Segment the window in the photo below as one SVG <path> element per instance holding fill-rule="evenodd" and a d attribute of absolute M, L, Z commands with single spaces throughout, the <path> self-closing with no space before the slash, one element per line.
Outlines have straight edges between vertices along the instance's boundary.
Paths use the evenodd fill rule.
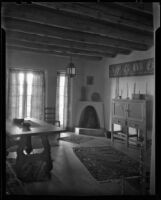
<path fill-rule="evenodd" d="M 65 73 L 66 72 L 58 72 L 57 75 L 57 82 L 56 99 L 56 118 L 60 121 L 60 125 L 65 128 L 67 127 L 68 109 L 68 88 L 69 90 L 68 85 L 68 78 Z"/>
<path fill-rule="evenodd" d="M 9 104 L 8 111 L 8 117 L 13 119 L 14 118 L 20 118 L 31 117 L 39 119 L 43 119 L 44 107 L 44 73 L 41 71 L 32 71 L 26 70 L 10 69 L 9 72 L 9 85 L 8 106 Z"/>

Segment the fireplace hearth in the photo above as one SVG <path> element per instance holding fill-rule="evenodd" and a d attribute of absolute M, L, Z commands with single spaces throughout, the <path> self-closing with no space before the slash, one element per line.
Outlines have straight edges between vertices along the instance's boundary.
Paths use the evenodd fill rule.
<path fill-rule="evenodd" d="M 96 136 L 104 136 L 104 121 L 103 108 L 103 104 L 102 102 L 84 101 L 80 101 L 78 104 L 77 116 L 76 120 L 76 125 L 75 130 L 76 134 L 82 134 Z"/>

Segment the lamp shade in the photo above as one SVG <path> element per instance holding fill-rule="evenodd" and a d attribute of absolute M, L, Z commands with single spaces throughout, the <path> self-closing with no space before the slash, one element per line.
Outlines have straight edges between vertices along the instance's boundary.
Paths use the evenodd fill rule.
<path fill-rule="evenodd" d="M 71 62 L 70 62 L 67 67 L 67 75 L 70 77 L 74 77 L 76 74 L 76 69 L 75 65 Z"/>

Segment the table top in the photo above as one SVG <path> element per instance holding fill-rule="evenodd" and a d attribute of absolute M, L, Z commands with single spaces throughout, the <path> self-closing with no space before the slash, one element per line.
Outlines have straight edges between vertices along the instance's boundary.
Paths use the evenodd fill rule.
<path fill-rule="evenodd" d="M 66 131 L 66 130 L 60 127 L 55 126 L 51 124 L 48 124 L 48 123 L 41 120 L 40 120 L 33 118 L 24 118 L 25 122 L 27 122 L 31 124 L 30 130 L 28 131 L 25 130 L 25 131 L 21 128 L 13 124 L 14 123 L 10 120 L 6 120 L 6 131 L 9 136 L 14 137 L 25 135 L 29 135 L 33 136 L 40 135 L 46 135 L 51 134 L 58 133 Z"/>

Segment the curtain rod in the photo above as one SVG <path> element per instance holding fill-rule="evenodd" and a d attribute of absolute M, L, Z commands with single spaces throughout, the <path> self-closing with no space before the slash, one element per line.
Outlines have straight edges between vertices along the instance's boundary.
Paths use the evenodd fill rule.
<path fill-rule="evenodd" d="M 43 72 L 41 71 L 45 72 L 45 70 L 41 69 L 31 69 L 19 68 L 15 67 L 17 68 L 8 68 L 9 70 L 16 71 L 16 70 L 19 71 L 38 71 L 36 72 L 40 71 Z"/>

